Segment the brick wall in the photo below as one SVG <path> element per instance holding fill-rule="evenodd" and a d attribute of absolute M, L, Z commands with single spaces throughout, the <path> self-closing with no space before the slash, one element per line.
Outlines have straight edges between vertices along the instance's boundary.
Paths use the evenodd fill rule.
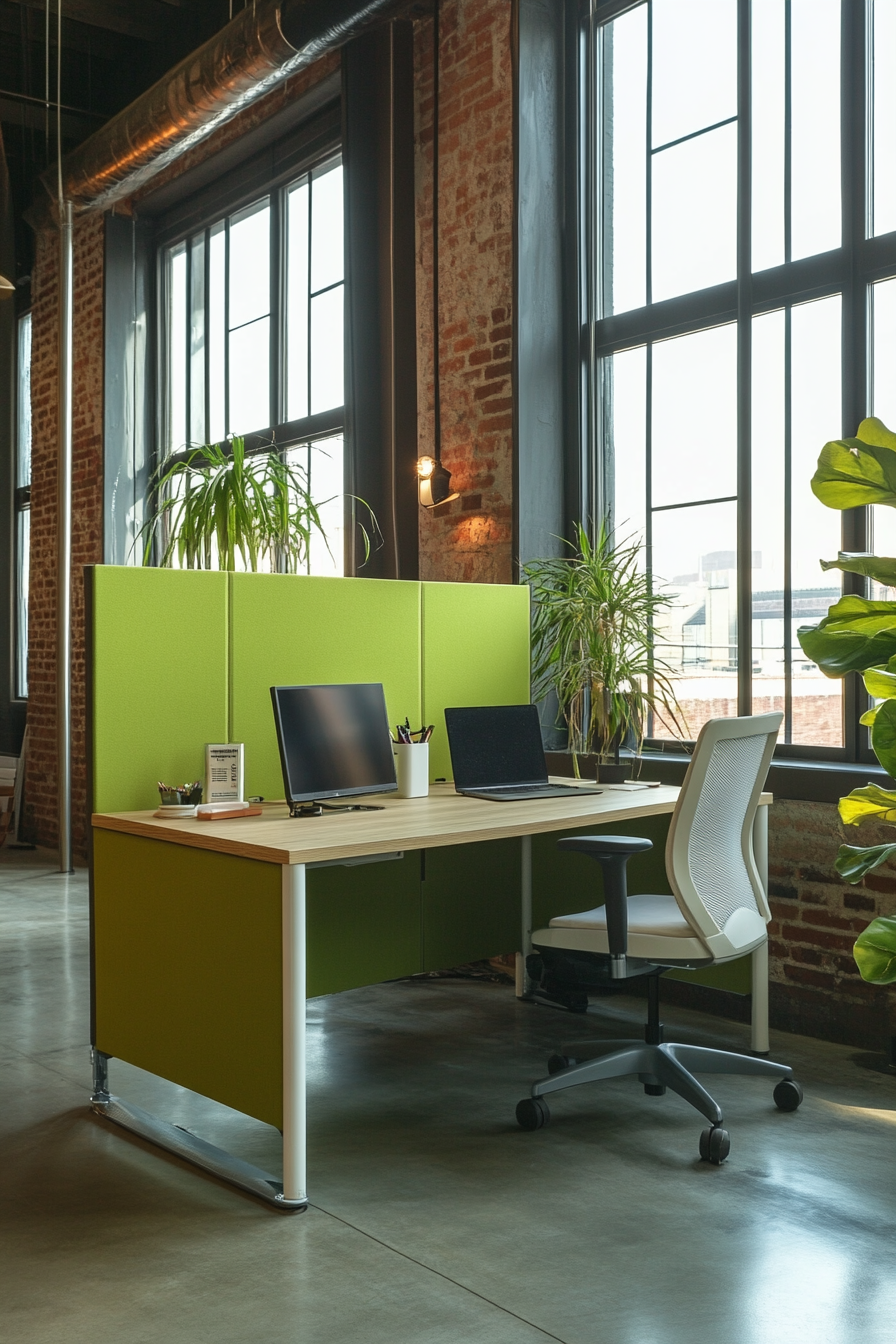
<path fill-rule="evenodd" d="M 25 795 L 25 834 L 50 847 L 57 843 L 56 717 L 57 316 L 58 237 L 54 231 L 38 235 L 33 273 L 31 566 L 29 612 L 29 748 Z M 84 706 L 84 663 L 83 566 L 102 560 L 103 461 L 103 218 L 90 217 L 77 221 L 74 234 L 74 269 L 72 583 L 73 840 L 77 854 L 84 853 L 86 801 Z"/>
<path fill-rule="evenodd" d="M 461 497 L 420 515 L 420 578 L 453 581 L 510 582 L 512 577 L 512 427 L 511 342 L 513 179 L 511 28 L 511 0 L 445 0 L 441 7 L 439 143 L 439 274 L 442 458 Z M 431 20 L 418 22 L 415 41 L 418 367 L 419 453 L 433 452 L 432 263 L 433 36 Z"/>
<path fill-rule="evenodd" d="M 833 867 L 839 844 L 870 845 L 896 840 L 893 829 L 882 826 L 842 827 L 835 805 L 783 800 L 775 802 L 770 816 L 769 875 L 773 922 L 770 926 L 771 1006 L 773 1024 L 844 1043 L 882 1049 L 888 1037 L 896 1032 L 896 994 L 891 988 L 868 985 L 860 977 L 851 952 L 855 937 L 875 915 L 896 915 L 896 871 L 889 865 L 871 874 L 856 888 L 843 882 Z"/>

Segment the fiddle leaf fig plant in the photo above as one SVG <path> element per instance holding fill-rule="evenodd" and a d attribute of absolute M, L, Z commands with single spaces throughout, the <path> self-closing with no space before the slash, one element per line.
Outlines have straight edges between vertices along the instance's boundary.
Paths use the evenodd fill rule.
<path fill-rule="evenodd" d="M 554 692 L 567 730 L 575 774 L 579 775 L 578 754 L 595 750 L 603 760 L 619 759 L 619 749 L 628 734 L 633 735 L 640 749 L 649 710 L 659 710 L 678 728 L 678 707 L 671 679 L 672 669 L 654 653 L 653 627 L 657 614 L 672 604 L 673 597 L 654 589 L 640 561 L 641 545 L 631 540 L 615 541 L 606 523 L 602 523 L 593 544 L 581 523 L 575 526 L 576 545 L 566 542 L 569 554 L 535 560 L 522 568 L 531 589 L 533 605 L 532 652 L 533 697 L 541 702 Z"/>
<path fill-rule="evenodd" d="M 847 594 L 831 606 L 826 617 L 816 626 L 797 630 L 802 649 L 828 677 L 841 678 L 851 671 L 862 675 L 866 691 L 876 702 L 860 719 L 870 730 L 871 745 L 880 763 L 889 775 L 896 779 L 896 601 L 874 600 Z M 869 505 L 896 507 L 896 435 L 874 416 L 861 422 L 855 438 L 831 441 L 823 447 L 811 485 L 814 494 L 826 506 L 840 510 Z M 863 979 L 874 984 L 896 983 L 896 918 L 882 917 L 873 920 L 855 942 L 854 957 Z M 840 799 L 839 812 L 843 824 L 856 827 L 869 820 L 896 827 L 896 792 L 871 783 Z M 841 845 L 835 867 L 844 879 L 853 885 L 896 856 L 896 842 L 864 846 Z M 844 555 L 821 564 L 823 570 L 837 569 L 869 578 L 883 586 L 896 589 L 896 558 Z"/>

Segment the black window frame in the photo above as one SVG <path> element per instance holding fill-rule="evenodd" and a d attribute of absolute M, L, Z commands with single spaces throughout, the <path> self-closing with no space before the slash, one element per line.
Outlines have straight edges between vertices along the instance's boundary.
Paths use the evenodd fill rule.
<path fill-rule="evenodd" d="M 751 325 L 753 316 L 836 294 L 842 295 L 842 435 L 852 435 L 870 406 L 870 285 L 896 275 L 896 232 L 868 237 L 870 225 L 869 0 L 841 0 L 841 247 L 761 272 L 751 272 L 750 0 L 737 0 L 738 51 L 737 278 L 725 284 L 604 318 L 600 317 L 600 173 L 598 29 L 647 0 L 582 0 L 577 14 L 576 178 L 578 182 L 580 393 L 582 435 L 580 517 L 601 518 L 606 510 L 600 368 L 603 357 L 661 339 L 731 323 L 737 323 L 738 400 L 737 413 L 738 541 L 738 713 L 750 713 L 751 658 L 743 657 L 752 628 L 751 554 L 750 479 L 751 431 Z M 860 679 L 853 674 L 845 678 L 843 747 L 778 744 L 776 759 L 841 766 L 877 764 L 859 719 L 869 703 Z M 848 551 L 869 550 L 870 518 L 867 508 L 843 513 L 841 548 Z M 647 746 L 674 753 L 681 745 L 666 739 L 648 740 Z M 863 580 L 846 574 L 843 592 L 864 592 Z"/>
<path fill-rule="evenodd" d="M 155 309 L 157 314 L 155 348 L 155 415 L 153 465 L 185 458 L 185 452 L 167 453 L 167 379 L 165 255 L 168 249 L 199 234 L 267 196 L 278 205 L 272 210 L 271 325 L 277 332 L 277 346 L 272 345 L 272 423 L 244 436 L 247 453 L 283 452 L 309 442 L 345 435 L 346 405 L 292 420 L 282 419 L 273 411 L 282 394 L 283 376 L 282 361 L 283 253 L 281 224 L 287 190 L 306 175 L 311 177 L 342 157 L 342 127 L 339 103 L 330 105 L 258 157 L 240 163 L 237 168 L 156 218 L 153 232 Z"/>

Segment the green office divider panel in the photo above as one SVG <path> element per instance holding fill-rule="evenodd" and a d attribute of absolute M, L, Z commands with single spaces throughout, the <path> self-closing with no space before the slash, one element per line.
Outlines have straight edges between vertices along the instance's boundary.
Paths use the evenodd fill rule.
<path fill-rule="evenodd" d="M 418 727 L 421 715 L 420 672 L 420 584 L 407 582 L 280 575 L 237 574 L 232 576 L 231 635 L 231 741 L 245 743 L 247 793 L 281 799 L 283 786 L 270 697 L 271 685 L 352 682 L 383 682 L 389 715 L 394 723 L 407 717 Z"/>
<path fill-rule="evenodd" d="M 420 852 L 407 852 L 402 859 L 308 870 L 307 880 L 308 996 L 322 995 L 407 976 L 422 971 L 420 895 Z"/>
<path fill-rule="evenodd" d="M 204 777 L 204 743 L 227 741 L 227 575 L 220 573 L 126 567 L 96 566 L 85 571 L 93 627 L 89 647 L 93 766 L 92 809 L 96 811 L 144 810 L 158 805 L 157 780 L 173 784 Z"/>
<path fill-rule="evenodd" d="M 282 1120 L 281 867 L 98 829 L 94 834 L 94 913 L 96 1046 L 103 1051 L 280 1128 Z"/>
<path fill-rule="evenodd" d="M 553 916 L 591 909 L 604 903 L 600 865 L 583 854 L 556 850 L 556 844 L 562 833 L 533 837 L 533 928 L 544 927 Z M 660 816 L 617 822 L 611 826 L 586 828 L 588 834 L 614 834 L 643 836 L 653 841 L 653 850 L 631 857 L 627 870 L 629 894 L 648 893 L 670 894 L 670 887 L 666 876 L 664 854 L 670 816 Z M 740 994 L 751 992 L 751 957 L 747 956 L 725 964 L 694 971 L 669 971 L 665 977 L 717 988 Z M 579 828 L 563 833 L 572 836 L 583 832 Z"/>
<path fill-rule="evenodd" d="M 530 697 L 530 639 L 529 588 L 523 585 L 423 583 L 423 711 L 426 722 L 436 725 L 430 749 L 430 779 L 452 777 L 444 719 L 444 709 L 449 706 L 529 703 Z"/>
<path fill-rule="evenodd" d="M 437 970 L 517 950 L 521 939 L 521 846 L 518 838 L 431 849 L 425 853 L 424 864 L 423 901 L 423 953 L 425 970 Z"/>

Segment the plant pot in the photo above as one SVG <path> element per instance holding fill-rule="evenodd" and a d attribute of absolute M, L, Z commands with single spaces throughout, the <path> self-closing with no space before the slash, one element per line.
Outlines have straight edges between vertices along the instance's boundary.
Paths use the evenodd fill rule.
<path fill-rule="evenodd" d="M 597 782 L 609 784 L 625 782 L 630 773 L 630 766 L 625 763 L 598 763 L 596 774 Z"/>

